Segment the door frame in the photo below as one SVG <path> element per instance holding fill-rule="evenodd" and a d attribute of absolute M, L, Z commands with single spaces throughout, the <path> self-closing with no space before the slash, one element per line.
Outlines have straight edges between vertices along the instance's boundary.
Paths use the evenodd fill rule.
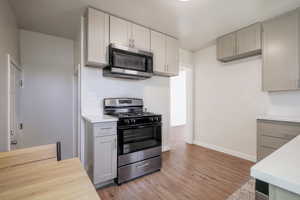
<path fill-rule="evenodd" d="M 7 92 L 7 149 L 5 150 L 10 151 L 11 151 L 11 140 L 10 135 L 11 127 L 10 123 L 11 123 L 11 102 L 11 98 L 10 94 L 11 88 L 11 69 L 12 65 L 14 67 L 21 72 L 21 77 L 23 76 L 22 71 L 23 73 L 22 69 L 17 61 L 9 54 L 7 54 L 7 90 L 6 94 Z M 23 81 L 23 78 L 22 79 Z"/>

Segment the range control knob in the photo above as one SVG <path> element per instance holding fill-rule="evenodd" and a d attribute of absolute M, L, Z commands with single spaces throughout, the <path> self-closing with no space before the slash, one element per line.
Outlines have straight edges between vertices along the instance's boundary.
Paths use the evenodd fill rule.
<path fill-rule="evenodd" d="M 130 120 L 132 124 L 135 124 L 136 122 L 136 120 L 134 119 L 132 119 Z"/>
<path fill-rule="evenodd" d="M 129 119 L 125 119 L 124 122 L 126 124 L 130 124 L 130 120 Z"/>
<path fill-rule="evenodd" d="M 159 121 L 159 117 L 155 117 L 155 121 L 159 122 L 157 121 Z"/>
<path fill-rule="evenodd" d="M 152 122 L 155 120 L 153 119 L 155 118 L 151 117 L 148 119 Z"/>

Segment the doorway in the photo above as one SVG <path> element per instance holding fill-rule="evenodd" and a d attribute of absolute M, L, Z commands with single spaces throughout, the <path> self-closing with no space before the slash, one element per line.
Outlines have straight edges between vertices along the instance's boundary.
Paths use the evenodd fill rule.
<path fill-rule="evenodd" d="M 171 109 L 171 130 L 170 139 L 173 146 L 172 148 L 176 148 L 177 145 L 188 143 L 192 143 L 193 139 L 193 97 L 193 71 L 191 67 L 187 67 L 181 66 L 180 68 L 179 75 L 170 79 L 170 87 Z"/>
<path fill-rule="evenodd" d="M 23 83 L 22 78 L 22 70 L 16 61 L 9 55 L 7 56 L 8 64 L 8 117 L 8 128 L 9 126 L 8 135 L 8 151 L 17 149 L 19 145 L 18 141 L 21 141 L 20 138 L 22 134 L 22 128 L 21 105 L 21 96 Z"/>

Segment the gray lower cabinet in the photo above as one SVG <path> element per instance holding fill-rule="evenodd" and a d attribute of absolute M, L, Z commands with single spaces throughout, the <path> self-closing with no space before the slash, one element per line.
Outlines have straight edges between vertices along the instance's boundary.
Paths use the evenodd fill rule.
<path fill-rule="evenodd" d="M 86 155 L 87 161 L 88 173 L 93 183 L 100 186 L 108 183 L 113 181 L 117 176 L 117 126 L 116 122 L 96 123 L 93 124 L 88 122 L 86 124 Z"/>
<path fill-rule="evenodd" d="M 277 91 L 292 90 L 299 89 L 299 77 L 300 73 L 299 68 L 299 52 L 299 44 L 299 35 L 300 37 L 299 31 L 300 21 L 299 10 L 295 10 L 285 14 L 266 21 L 263 24 L 263 79 L 262 79 L 264 91 Z"/>
<path fill-rule="evenodd" d="M 269 155 L 296 137 L 300 134 L 300 123 L 290 122 L 273 121 L 265 120 L 257 120 L 257 160 L 261 160 Z"/>
<path fill-rule="evenodd" d="M 262 32 L 261 23 L 256 23 L 232 33 L 230 33 L 217 39 L 217 59 L 222 62 L 227 62 L 247 57 L 261 54 L 262 47 L 261 36 Z"/>

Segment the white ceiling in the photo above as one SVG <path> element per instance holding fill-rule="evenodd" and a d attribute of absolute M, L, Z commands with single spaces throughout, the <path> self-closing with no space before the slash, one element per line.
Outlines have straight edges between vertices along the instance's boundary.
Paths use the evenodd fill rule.
<path fill-rule="evenodd" d="M 181 2 L 178 0 L 10 0 L 16 13 L 20 28 L 44 33 L 74 39 L 78 23 L 78 18 L 86 6 L 91 6 L 128 19 L 179 38 L 181 47 L 191 50 L 196 50 L 204 47 L 213 41 L 217 37 L 260 20 L 266 19 L 277 15 L 300 6 L 300 0 L 191 0 L 187 2 Z"/>

